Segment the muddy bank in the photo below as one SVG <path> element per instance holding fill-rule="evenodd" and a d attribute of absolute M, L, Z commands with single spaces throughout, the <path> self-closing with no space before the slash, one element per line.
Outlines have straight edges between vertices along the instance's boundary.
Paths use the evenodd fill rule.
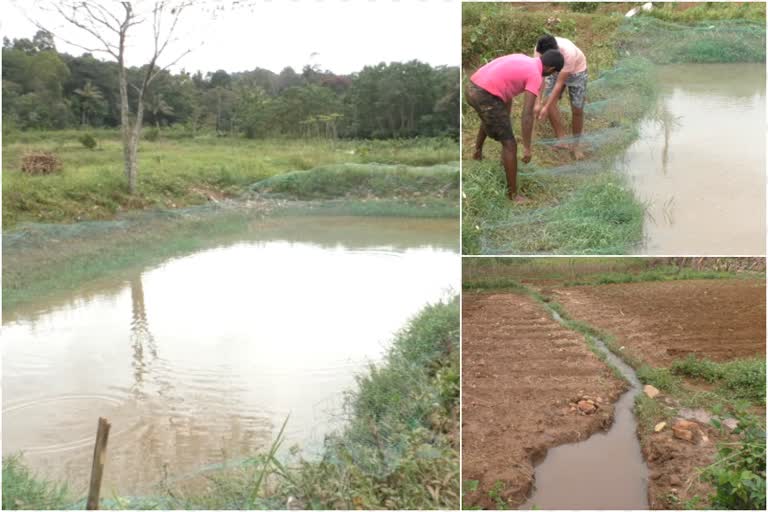
<path fill-rule="evenodd" d="M 690 354 L 718 361 L 722 361 L 765 354 L 766 326 L 765 319 L 766 297 L 765 281 L 761 279 L 723 280 L 699 280 L 567 287 L 553 292 L 554 300 L 562 304 L 573 318 L 586 322 L 613 336 L 632 354 L 653 366 L 665 366 Z"/>
<path fill-rule="evenodd" d="M 500 508 L 507 505 L 518 506 L 524 503 L 534 484 L 534 465 L 544 458 L 549 448 L 586 439 L 594 433 L 607 429 L 612 423 L 613 404 L 626 388 L 626 383 L 620 380 L 590 351 L 581 335 L 564 327 L 554 320 L 538 302 L 528 296 L 508 293 L 465 293 L 463 299 L 463 374 L 462 420 L 463 480 L 467 489 L 467 482 L 477 481 L 477 491 L 465 493 L 464 507 Z M 575 403 L 587 396 L 598 405 L 594 414 L 581 414 Z"/>
<path fill-rule="evenodd" d="M 713 463 L 716 457 L 716 445 L 723 439 L 716 429 L 704 423 L 697 423 L 697 428 L 701 434 L 695 443 L 676 438 L 669 426 L 657 433 L 647 429 L 638 429 L 643 455 L 650 469 L 648 495 L 650 509 L 679 509 L 684 502 L 697 497 L 701 500 L 700 507 L 706 507 L 707 501 L 705 497 L 714 493 L 711 485 L 701 481 L 699 471 Z M 664 397 L 658 397 L 657 400 L 664 401 Z M 675 421 L 671 420 L 670 425 Z"/>

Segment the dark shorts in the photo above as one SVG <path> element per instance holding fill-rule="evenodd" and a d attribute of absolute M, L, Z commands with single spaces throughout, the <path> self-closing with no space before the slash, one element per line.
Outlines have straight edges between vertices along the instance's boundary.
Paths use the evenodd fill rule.
<path fill-rule="evenodd" d="M 514 140 L 514 136 L 510 119 L 510 114 L 502 99 L 492 94 L 471 82 L 470 81 L 467 90 L 467 101 L 478 113 L 485 131 L 488 136 L 497 141 Z"/>

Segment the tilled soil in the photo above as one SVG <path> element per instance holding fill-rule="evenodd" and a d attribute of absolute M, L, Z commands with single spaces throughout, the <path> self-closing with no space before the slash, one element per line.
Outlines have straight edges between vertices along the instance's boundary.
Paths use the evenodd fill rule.
<path fill-rule="evenodd" d="M 614 336 L 630 352 L 654 367 L 667 367 L 675 360 L 691 354 L 717 361 L 722 361 L 753 356 L 764 356 L 766 348 L 766 289 L 764 280 L 750 279 L 698 280 L 568 287 L 553 291 L 552 298 L 563 305 L 572 318 L 586 322 Z"/>
<path fill-rule="evenodd" d="M 572 318 L 588 323 L 616 337 L 617 341 L 635 356 L 655 367 L 667 367 L 674 361 L 690 354 L 718 361 L 755 356 L 764 356 L 766 335 L 765 312 L 765 281 L 733 279 L 660 282 L 571 287 L 544 291 L 563 305 Z M 643 453 L 650 471 L 649 490 L 649 504 L 652 509 L 679 508 L 689 499 L 697 497 L 703 498 L 712 492 L 711 487 L 698 479 L 699 470 L 715 461 L 717 443 L 724 440 L 722 435 L 705 422 L 698 422 L 703 436 L 694 443 L 675 438 L 669 426 L 659 433 L 639 432 Z M 656 399 L 665 401 L 664 395 Z M 707 506 L 704 499 L 700 506 Z"/>
<path fill-rule="evenodd" d="M 612 422 L 613 404 L 626 388 L 626 383 L 618 379 L 588 348 L 582 336 L 562 326 L 550 317 L 541 305 L 528 296 L 508 293 L 489 294 L 465 293 L 463 297 L 462 401 L 463 481 L 479 481 L 478 491 L 465 493 L 464 507 L 496 508 L 499 504 L 488 492 L 514 506 L 522 504 L 532 489 L 535 463 L 544 457 L 548 448 L 582 440 L 599 430 L 608 428 Z M 599 408 L 592 414 L 581 414 L 571 405 L 585 397 L 593 400 Z"/>

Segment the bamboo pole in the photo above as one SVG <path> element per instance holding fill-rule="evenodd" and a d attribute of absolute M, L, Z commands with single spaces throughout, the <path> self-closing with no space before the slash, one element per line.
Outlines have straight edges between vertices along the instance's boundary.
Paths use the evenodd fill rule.
<path fill-rule="evenodd" d="M 106 456 L 106 451 L 109 432 L 111 425 L 105 418 L 100 417 L 98 421 L 98 426 L 93 458 L 87 505 L 86 510 L 99 510 L 99 499 L 101 484 Z"/>

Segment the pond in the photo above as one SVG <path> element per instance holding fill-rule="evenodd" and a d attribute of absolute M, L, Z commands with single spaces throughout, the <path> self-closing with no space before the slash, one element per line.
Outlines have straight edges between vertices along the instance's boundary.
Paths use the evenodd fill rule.
<path fill-rule="evenodd" d="M 765 101 L 766 69 L 764 64 L 685 64 L 659 67 L 658 74 L 661 87 L 660 105 L 657 114 L 641 123 L 639 139 L 629 149 L 625 156 L 626 171 L 639 199 L 649 205 L 644 230 L 645 245 L 639 249 L 641 253 L 659 255 L 763 255 L 765 250 L 765 233 L 766 105 Z"/>
<path fill-rule="evenodd" d="M 140 495 L 162 480 L 182 480 L 266 449 L 289 413 L 286 445 L 297 444 L 310 456 L 321 448 L 324 435 L 343 424 L 342 403 L 344 392 L 355 388 L 355 376 L 382 357 L 395 333 L 424 306 L 459 291 L 458 222 L 445 220 L 299 217 L 267 221 L 225 245 L 170 260 L 152 268 L 121 274 L 72 292 L 68 298 L 44 301 L 5 313 L 3 328 L 3 456 L 24 451 L 24 459 L 43 476 L 67 480 L 76 492 L 86 490 L 98 416 L 106 416 L 112 423 L 102 495 Z"/>

